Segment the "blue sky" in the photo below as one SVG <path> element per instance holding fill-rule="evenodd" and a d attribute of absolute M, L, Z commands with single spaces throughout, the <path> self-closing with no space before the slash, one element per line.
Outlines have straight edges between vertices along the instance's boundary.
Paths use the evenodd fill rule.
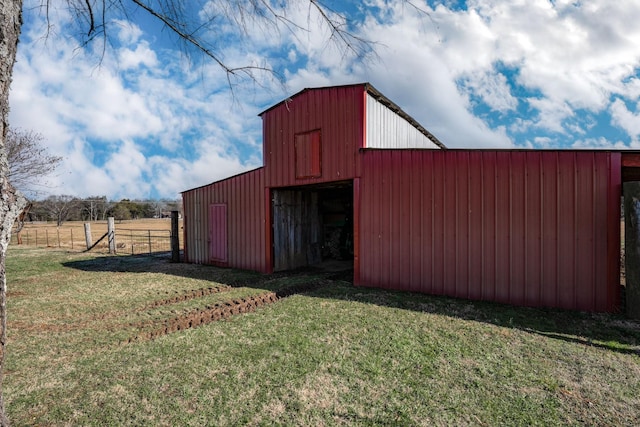
<path fill-rule="evenodd" d="M 281 13 L 311 31 L 263 31 L 250 25 L 248 39 L 241 41 L 226 29 L 216 35 L 224 60 L 233 65 L 257 64 L 277 70 L 284 78 L 284 84 L 263 73 L 255 83 L 244 81 L 230 89 L 224 72 L 211 61 L 184 57 L 168 34 L 138 12 L 136 23 L 115 19 L 108 24 L 112 43 L 101 56 L 101 41 L 79 50 L 79 40 L 67 31 L 70 19 L 62 10 L 53 12 L 49 37 L 43 37 L 46 26 L 42 15 L 29 7 L 38 0 L 26 0 L 23 31 L 10 96 L 10 126 L 42 133 L 52 154 L 64 157 L 63 165 L 45 183 L 37 196 L 68 194 L 81 197 L 105 195 L 111 198 L 177 198 L 180 192 L 262 165 L 260 112 L 305 87 L 337 85 L 368 81 L 410 114 L 451 148 L 563 148 L 640 149 L 640 2 L 633 0 L 550 1 L 542 0 L 412 1 L 416 8 L 403 1 L 326 1 L 334 9 L 348 15 L 352 32 L 376 43 L 375 55 L 364 60 L 340 54 L 327 38 L 328 31 L 304 1 L 294 2 Z M 276 8 L 283 2 L 273 0 Z"/>

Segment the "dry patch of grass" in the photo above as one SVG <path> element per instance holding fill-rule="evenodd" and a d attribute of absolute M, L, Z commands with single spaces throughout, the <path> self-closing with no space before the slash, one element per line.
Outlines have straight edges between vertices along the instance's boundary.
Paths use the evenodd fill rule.
<path fill-rule="evenodd" d="M 254 273 L 203 266 L 172 264 L 159 257 L 97 257 L 65 252 L 10 248 L 8 261 L 9 287 L 9 339 L 4 392 L 8 411 L 14 425 L 566 425 L 640 425 L 640 324 L 616 316 L 520 308 L 353 287 L 347 283 L 312 274 L 266 277 Z M 277 294 L 293 287 L 302 292 L 250 312 L 138 342 L 126 343 L 130 336 L 171 318 L 216 305 L 265 294 Z M 313 290 L 303 290 L 308 283 L 317 285 Z"/>

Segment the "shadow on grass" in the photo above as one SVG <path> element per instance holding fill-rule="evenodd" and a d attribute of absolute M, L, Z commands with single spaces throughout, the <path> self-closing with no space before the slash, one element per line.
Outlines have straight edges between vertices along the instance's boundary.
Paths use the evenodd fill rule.
<path fill-rule="evenodd" d="M 317 268 L 310 267 L 293 271 L 265 275 L 251 271 L 221 268 L 203 265 L 171 263 L 168 256 L 135 256 L 110 256 L 62 263 L 66 267 L 92 272 L 162 273 L 181 277 L 204 280 L 233 287 L 250 287 L 276 292 L 280 298 L 301 292 L 312 297 L 337 299 L 429 313 L 516 329 L 558 340 L 600 348 L 620 353 L 640 355 L 640 322 L 629 320 L 620 314 L 575 312 L 566 310 L 518 307 L 488 302 L 463 300 L 446 297 L 352 286 L 352 271 L 327 271 Z"/>
<path fill-rule="evenodd" d="M 640 322 L 627 319 L 622 314 L 604 313 L 589 313 L 555 309 L 520 307 L 490 302 L 464 300 L 441 296 L 432 296 L 415 293 L 357 287 L 329 287 L 313 292 L 314 296 L 355 301 L 441 315 L 465 320 L 481 322 L 503 327 L 516 329 L 558 340 L 601 348 L 619 353 L 640 355 Z"/>

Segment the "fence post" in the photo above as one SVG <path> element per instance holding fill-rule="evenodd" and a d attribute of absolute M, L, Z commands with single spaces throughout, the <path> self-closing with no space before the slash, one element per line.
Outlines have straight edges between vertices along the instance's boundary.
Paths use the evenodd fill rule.
<path fill-rule="evenodd" d="M 172 253 L 171 262 L 180 262 L 179 234 L 179 221 L 178 223 L 179 215 L 179 211 L 171 211 L 171 249 Z"/>
<path fill-rule="evenodd" d="M 57 230 L 57 234 L 58 248 L 62 247 L 61 246 L 60 237 L 60 231 L 58 226 L 56 229 Z"/>
<path fill-rule="evenodd" d="M 46 247 L 49 247 L 49 242 L 48 229 L 45 229 L 46 245 Z"/>
<path fill-rule="evenodd" d="M 88 251 L 91 248 L 92 244 L 92 240 L 90 223 L 85 223 L 84 226 L 85 236 L 85 240 L 87 248 Z"/>
<path fill-rule="evenodd" d="M 71 249 L 74 249 L 74 245 L 73 232 L 73 228 L 70 228 L 71 244 Z"/>
<path fill-rule="evenodd" d="M 114 217 L 108 217 L 108 237 L 109 253 L 112 254 L 116 254 L 116 247 L 115 228 L 115 224 Z"/>
<path fill-rule="evenodd" d="M 148 230 L 148 239 L 149 255 L 153 254 L 152 253 L 152 247 L 151 234 L 151 230 Z"/>

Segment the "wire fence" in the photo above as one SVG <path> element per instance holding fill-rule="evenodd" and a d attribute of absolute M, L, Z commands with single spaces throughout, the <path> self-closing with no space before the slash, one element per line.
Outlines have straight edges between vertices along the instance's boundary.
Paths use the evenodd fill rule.
<path fill-rule="evenodd" d="M 115 235 L 117 252 L 125 252 L 133 255 L 146 253 L 151 254 L 157 252 L 164 252 L 171 251 L 171 232 L 168 230 L 138 230 L 116 229 Z"/>
<path fill-rule="evenodd" d="M 16 233 L 12 233 L 10 245 L 21 245 L 48 248 L 58 248 L 76 251 L 83 251 L 87 249 L 85 233 L 83 226 L 62 226 L 60 227 L 45 227 L 31 228 L 25 227 L 20 234 L 20 243 Z M 128 229 L 116 227 L 115 231 L 116 249 L 117 253 L 126 254 L 150 254 L 171 251 L 171 230 L 151 229 Z M 104 230 L 98 230 L 91 231 L 91 242 L 95 244 L 91 251 L 101 253 L 109 251 L 108 240 L 105 238 L 98 242 L 105 234 Z M 182 241 L 180 244 L 182 250 Z"/>

